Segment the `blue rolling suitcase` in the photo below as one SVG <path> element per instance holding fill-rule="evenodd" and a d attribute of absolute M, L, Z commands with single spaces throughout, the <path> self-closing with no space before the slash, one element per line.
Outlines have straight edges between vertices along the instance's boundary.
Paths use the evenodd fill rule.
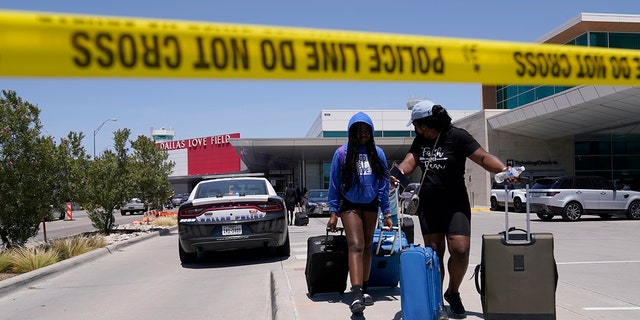
<path fill-rule="evenodd" d="M 430 320 L 447 319 L 447 315 L 443 306 L 439 262 L 437 255 L 430 247 L 421 247 L 411 244 L 399 253 L 400 260 L 400 283 L 402 320 Z"/>
<path fill-rule="evenodd" d="M 374 234 L 372 248 L 372 261 L 371 270 L 368 282 L 368 287 L 397 287 L 400 278 L 399 269 L 399 254 L 401 249 L 408 246 L 407 240 L 403 233 L 398 230 L 398 227 L 394 227 L 394 230 L 383 230 L 379 228 L 375 229 Z"/>

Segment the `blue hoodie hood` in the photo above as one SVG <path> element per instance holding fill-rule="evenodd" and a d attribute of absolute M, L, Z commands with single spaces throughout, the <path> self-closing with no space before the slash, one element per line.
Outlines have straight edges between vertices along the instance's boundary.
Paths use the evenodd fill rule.
<path fill-rule="evenodd" d="M 368 124 L 371 128 L 372 132 L 371 131 L 372 136 L 374 131 L 375 133 L 373 122 L 370 117 L 366 114 L 362 112 L 359 112 L 354 115 L 353 115 L 349 121 L 348 126 L 348 131 L 350 130 L 352 126 L 356 123 L 361 122 Z"/>

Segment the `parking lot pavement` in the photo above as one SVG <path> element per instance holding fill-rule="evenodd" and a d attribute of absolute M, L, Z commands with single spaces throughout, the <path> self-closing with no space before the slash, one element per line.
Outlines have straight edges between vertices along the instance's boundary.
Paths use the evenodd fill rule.
<path fill-rule="evenodd" d="M 640 241 L 640 221 L 587 219 L 569 223 L 558 220 L 543 223 L 532 214 L 531 232 L 550 232 L 554 234 L 555 258 L 558 266 L 559 280 L 556 296 L 556 309 L 557 319 L 569 320 L 578 319 L 640 319 L 640 297 L 637 293 L 640 281 L 636 271 L 640 266 L 640 250 L 630 249 Z M 345 318 L 374 320 L 379 319 L 401 319 L 400 288 L 374 288 L 369 290 L 376 301 L 374 305 L 366 308 L 363 316 L 352 317 L 348 305 L 351 301 L 351 295 L 347 292 L 342 296 L 338 294 L 318 294 L 308 297 L 304 272 L 306 261 L 306 238 L 324 233 L 327 217 L 312 218 L 308 226 L 294 226 L 290 228 L 292 250 L 291 257 L 284 262 L 282 270 L 274 270 L 272 276 L 275 292 L 276 319 L 295 319 L 312 320 Z M 474 267 L 480 262 L 481 234 L 494 234 L 505 229 L 504 212 L 493 212 L 485 210 L 474 210 L 472 217 L 472 241 L 469 267 L 461 286 L 461 296 L 467 311 L 467 319 L 483 319 L 481 303 L 472 277 Z M 509 213 L 510 224 L 525 228 L 525 213 Z M 416 227 L 416 242 L 422 245 L 417 218 L 413 217 Z"/>
<path fill-rule="evenodd" d="M 567 320 L 590 319 L 640 319 L 640 297 L 637 293 L 640 283 L 637 271 L 640 266 L 640 251 L 635 248 L 640 241 L 640 222 L 621 219 L 602 220 L 597 217 L 588 217 L 576 222 L 564 222 L 559 219 L 548 222 L 539 221 L 534 215 L 530 224 L 532 232 L 550 232 L 554 235 L 555 257 L 558 267 L 559 279 L 556 295 L 556 307 L 557 319 Z M 376 301 L 375 305 L 367 308 L 363 316 L 353 318 L 348 307 L 352 296 L 347 292 L 342 296 L 338 294 L 317 294 L 312 298 L 308 296 L 304 271 L 306 265 L 307 237 L 325 234 L 327 217 L 311 218 L 308 226 L 290 226 L 291 256 L 282 262 L 282 267 L 271 271 L 271 285 L 273 293 L 270 303 L 273 309 L 274 319 L 320 320 L 341 318 L 364 319 L 401 319 L 400 298 L 399 288 L 372 288 L 371 293 Z M 472 214 L 472 239 L 469 268 L 461 286 L 461 297 L 468 312 L 467 319 L 482 319 L 482 309 L 472 276 L 473 268 L 480 262 L 481 234 L 494 234 L 505 229 L 504 213 L 475 209 Z M 26 287 L 32 279 L 53 274 L 65 264 L 56 264 L 35 272 L 2 281 L 0 285 L 0 295 L 5 294 L 11 290 Z M 510 225 L 525 227 L 525 213 L 509 213 Z M 93 260 L 92 255 L 82 255 L 66 262 L 74 264 Z M 412 217 L 416 226 L 416 243 L 423 245 L 416 217 Z M 130 245 L 136 241 L 127 241 L 124 245 Z M 108 251 L 102 250 L 95 253 L 104 254 Z"/>

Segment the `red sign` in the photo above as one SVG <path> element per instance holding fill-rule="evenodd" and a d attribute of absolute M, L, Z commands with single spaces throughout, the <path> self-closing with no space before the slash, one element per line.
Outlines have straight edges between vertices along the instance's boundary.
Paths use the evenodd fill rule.
<path fill-rule="evenodd" d="M 230 138 L 240 138 L 240 133 L 229 134 L 180 140 L 162 142 L 156 143 L 162 150 L 166 150 L 172 153 L 182 153 L 178 150 L 186 149 L 187 175 L 194 175 L 217 174 L 225 173 L 236 172 L 240 171 L 240 159 L 230 142 Z M 183 161 L 185 155 L 172 157 L 172 160 L 178 162 Z M 184 163 L 176 163 L 176 167 L 184 166 Z"/>

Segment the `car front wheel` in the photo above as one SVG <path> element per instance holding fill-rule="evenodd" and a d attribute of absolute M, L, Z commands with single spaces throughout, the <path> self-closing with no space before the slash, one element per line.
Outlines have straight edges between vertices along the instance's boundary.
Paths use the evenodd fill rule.
<path fill-rule="evenodd" d="M 636 220 L 640 219 L 640 201 L 636 200 L 630 204 L 630 205 L 626 213 L 627 218 L 632 220 Z"/>
<path fill-rule="evenodd" d="M 491 207 L 491 211 L 499 211 L 500 207 L 496 198 L 495 197 L 491 197 L 490 202 Z"/>
<path fill-rule="evenodd" d="M 516 197 L 513 201 L 514 205 L 514 211 L 517 212 L 524 212 L 526 208 L 524 204 L 522 203 L 521 199 Z"/>
<path fill-rule="evenodd" d="M 563 208 L 562 215 L 563 220 L 568 221 L 578 221 L 583 213 L 583 209 L 580 203 L 574 201 L 569 203 Z"/>

